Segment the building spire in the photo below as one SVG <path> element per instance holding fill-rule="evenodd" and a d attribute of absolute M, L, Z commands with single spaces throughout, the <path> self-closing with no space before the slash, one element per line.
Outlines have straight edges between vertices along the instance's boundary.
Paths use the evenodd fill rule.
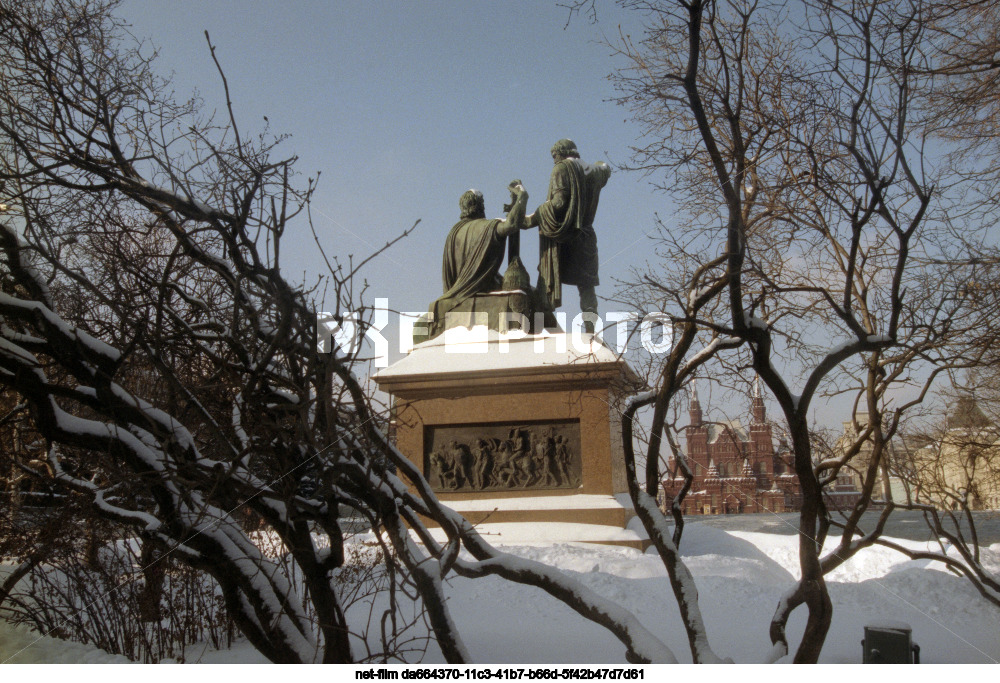
<path fill-rule="evenodd" d="M 689 406 L 689 411 L 690 425 L 693 427 L 699 427 L 702 423 L 703 415 L 698 396 L 696 383 L 693 380 L 690 384 L 691 388 L 691 394 Z"/>
<path fill-rule="evenodd" d="M 753 395 L 751 407 L 752 409 L 752 424 L 761 424 L 765 423 L 766 413 L 764 402 L 761 396 L 760 390 L 759 375 L 755 375 L 753 386 Z"/>

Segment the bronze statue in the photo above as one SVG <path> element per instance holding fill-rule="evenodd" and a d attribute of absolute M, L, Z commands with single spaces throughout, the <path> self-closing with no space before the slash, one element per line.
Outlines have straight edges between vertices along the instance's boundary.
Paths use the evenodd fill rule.
<path fill-rule="evenodd" d="M 475 190 L 466 191 L 460 198 L 460 220 L 450 230 L 445 243 L 442 268 L 443 294 L 431 304 L 429 314 L 421 320 L 427 332 L 414 334 L 415 344 L 436 337 L 447 329 L 449 313 L 487 313 L 491 328 L 502 332 L 514 327 L 521 328 L 528 321 L 526 331 L 537 332 L 537 327 L 551 327 L 557 324 L 552 312 L 562 304 L 562 284 L 577 285 L 587 332 L 593 333 L 597 310 L 596 287 L 599 283 L 597 242 L 593 224 L 601 192 L 610 176 L 611 169 L 603 161 L 589 166 L 581 161 L 575 143 L 565 138 L 554 145 L 551 152 L 554 163 L 546 201 L 530 216 L 524 216 L 528 195 L 518 179 L 510 183 L 511 203 L 504 206 L 507 218 L 486 220 L 483 194 Z M 540 235 L 539 285 L 534 291 L 519 257 L 519 231 L 538 226 Z M 501 280 L 500 268 L 508 245 L 508 269 Z M 469 324 L 454 317 L 452 324 Z M 508 313 L 514 313 L 515 322 L 509 323 Z M 535 318 L 535 312 L 544 313 L 539 322 Z"/>
<path fill-rule="evenodd" d="M 562 305 L 562 284 L 577 285 L 580 294 L 581 310 L 596 317 L 597 303 L 595 288 L 599 283 L 597 242 L 593 224 L 602 188 L 606 185 L 611 173 L 610 167 L 601 161 L 589 166 L 581 161 L 575 143 L 567 139 L 561 139 L 552 147 L 551 153 L 554 164 L 546 200 L 527 220 L 530 227 L 539 226 L 540 253 L 538 293 L 548 311 Z M 594 332 L 594 319 L 586 315 L 585 325 L 587 332 Z"/>
<path fill-rule="evenodd" d="M 528 194 L 518 182 L 510 187 L 513 199 L 510 211 L 505 220 L 485 218 L 485 205 L 482 193 L 476 190 L 468 190 L 460 198 L 460 220 L 452 228 L 445 242 L 442 270 L 444 293 L 431 306 L 432 319 L 429 325 L 429 336 L 434 337 L 445 330 L 447 313 L 474 295 L 501 289 L 503 283 L 498 270 L 505 256 L 506 238 L 530 227 L 525 222 L 525 210 Z"/>

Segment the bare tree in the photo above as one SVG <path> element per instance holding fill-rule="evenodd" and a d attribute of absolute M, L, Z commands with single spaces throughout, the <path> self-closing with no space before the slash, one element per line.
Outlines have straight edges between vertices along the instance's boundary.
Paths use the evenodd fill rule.
<path fill-rule="evenodd" d="M 942 0 L 928 6 L 928 29 L 933 45 L 933 59 L 926 68 L 935 79 L 935 87 L 925 94 L 929 125 L 944 139 L 954 143 L 949 149 L 951 163 L 964 177 L 982 180 L 975 185 L 975 193 L 966 199 L 966 214 L 973 214 L 995 206 L 1000 197 L 997 191 L 997 181 L 1000 176 L 1000 142 L 996 130 L 996 122 L 1000 109 L 1000 63 L 996 57 L 1000 45 L 1000 8 L 986 0 L 965 0 L 946 2 Z"/>
<path fill-rule="evenodd" d="M 895 497 L 894 504 L 902 508 L 921 512 L 938 545 L 938 550 L 925 549 L 918 551 L 906 548 L 887 540 L 879 540 L 881 544 L 895 549 L 914 559 L 930 559 L 944 564 L 949 570 L 968 579 L 987 601 L 1000 607 L 1000 580 L 983 564 L 975 512 L 997 508 L 1000 504 L 1000 432 L 997 428 L 995 405 L 987 399 L 995 385 L 978 370 L 969 374 L 979 391 L 974 394 L 970 386 L 943 391 L 944 406 L 939 404 L 937 419 L 910 420 L 894 444 L 892 461 L 886 474 L 895 478 L 902 484 L 903 494 Z M 981 391 L 985 400 L 977 398 Z"/>
<path fill-rule="evenodd" d="M 622 65 L 614 76 L 620 98 L 646 132 L 645 144 L 633 148 L 633 168 L 647 173 L 686 210 L 685 224 L 661 225 L 659 249 L 666 265 L 637 272 L 647 307 L 670 312 L 677 343 L 653 376 L 655 391 L 635 402 L 655 408 L 644 480 L 629 466 L 630 492 L 652 539 L 664 522 L 642 502 L 658 485 L 664 467 L 659 440 L 671 403 L 693 375 L 725 379 L 749 371 L 760 377 L 781 410 L 803 499 L 798 526 L 801 579 L 782 599 L 769 626 L 775 657 L 787 653 L 786 624 L 791 613 L 804 604 L 809 616 L 794 661 L 817 662 L 833 613 L 823 575 L 877 539 L 893 505 L 886 505 L 875 528 L 862 533 L 860 519 L 874 497 L 889 443 L 903 414 L 922 400 L 935 378 L 947 370 L 972 367 L 983 359 L 983 349 L 967 342 L 992 325 L 962 292 L 972 264 L 969 260 L 941 268 L 950 246 L 947 211 L 965 187 L 948 167 L 936 167 L 927 151 L 935 133 L 922 113 L 936 49 L 929 34 L 932 4 L 920 0 L 852 3 L 689 0 L 673 2 L 624 2 L 647 17 L 643 37 L 622 36 L 616 46 Z M 850 392 L 867 419 L 857 427 L 857 440 L 834 457 L 816 457 L 810 415 L 816 399 Z M 826 506 L 822 492 L 849 466 L 858 469 L 862 484 L 861 502 L 836 518 Z M 845 531 L 838 546 L 824 554 L 825 535 L 833 524 Z M 675 548 L 656 543 L 667 563 L 677 563 Z M 696 640 L 705 633 L 688 628 L 696 662 Z M 677 590 L 682 606 L 694 596 Z M 672 442 L 671 453 L 683 465 L 683 458 Z M 626 419 L 625 445 L 632 443 Z"/>

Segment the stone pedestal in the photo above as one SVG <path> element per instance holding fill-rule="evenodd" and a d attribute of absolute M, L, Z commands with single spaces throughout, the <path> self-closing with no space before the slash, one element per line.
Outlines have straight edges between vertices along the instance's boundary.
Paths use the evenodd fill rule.
<path fill-rule="evenodd" d="M 395 435 L 399 449 L 420 468 L 443 502 L 459 511 L 495 542 L 519 543 L 566 541 L 608 543 L 644 549 L 649 543 L 642 531 L 627 528 L 634 514 L 626 490 L 620 423 L 621 399 L 638 384 L 633 372 L 608 348 L 586 333 L 574 341 L 566 332 L 504 335 L 482 327 L 470 329 L 458 327 L 418 346 L 405 358 L 374 376 L 380 388 L 394 396 Z"/>

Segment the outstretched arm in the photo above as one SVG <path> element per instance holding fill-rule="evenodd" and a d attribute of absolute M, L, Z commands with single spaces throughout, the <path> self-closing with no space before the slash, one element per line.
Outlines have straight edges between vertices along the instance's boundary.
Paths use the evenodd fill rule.
<path fill-rule="evenodd" d="M 516 233 L 520 230 L 532 227 L 526 220 L 525 215 L 526 206 L 528 198 L 528 193 L 522 185 L 519 184 L 510 188 L 515 195 L 512 208 L 508 213 L 506 218 L 498 227 L 498 234 L 503 237 Z"/>

